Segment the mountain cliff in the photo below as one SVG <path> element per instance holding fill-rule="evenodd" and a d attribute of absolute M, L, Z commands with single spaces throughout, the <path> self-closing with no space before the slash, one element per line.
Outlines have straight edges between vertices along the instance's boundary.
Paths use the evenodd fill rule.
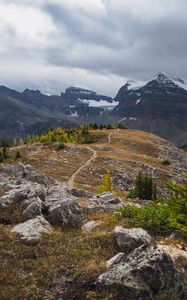
<path fill-rule="evenodd" d="M 165 73 L 158 73 L 156 77 L 147 82 L 141 82 L 129 81 L 120 89 L 115 98 L 119 103 L 113 110 L 112 115 L 118 122 L 129 128 L 138 129 L 149 131 L 173 142 L 179 146 L 181 146 L 185 144 L 187 140 L 187 124 L 186 120 L 187 116 L 187 86 L 182 79 L 176 77 L 176 76 Z"/>

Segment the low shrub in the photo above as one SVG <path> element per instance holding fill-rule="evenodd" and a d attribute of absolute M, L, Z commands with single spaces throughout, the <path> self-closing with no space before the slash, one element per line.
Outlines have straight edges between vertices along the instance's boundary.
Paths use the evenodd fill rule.
<path fill-rule="evenodd" d="M 165 199 L 161 199 L 151 203 L 149 206 L 137 207 L 130 205 L 125 206 L 119 210 L 120 216 L 124 218 L 128 218 L 132 225 L 139 226 L 143 228 L 147 229 L 154 233 L 159 234 L 167 234 L 175 230 L 177 230 L 183 234 L 187 236 L 187 187 L 169 182 L 167 184 L 170 193 L 169 197 Z"/>
<path fill-rule="evenodd" d="M 59 151 L 57 150 L 62 150 L 66 148 L 66 145 L 63 143 L 59 143 L 57 146 L 56 150 Z"/>
<path fill-rule="evenodd" d="M 162 164 L 167 166 L 171 164 L 172 163 L 168 160 L 170 159 L 164 159 L 162 162 Z"/>

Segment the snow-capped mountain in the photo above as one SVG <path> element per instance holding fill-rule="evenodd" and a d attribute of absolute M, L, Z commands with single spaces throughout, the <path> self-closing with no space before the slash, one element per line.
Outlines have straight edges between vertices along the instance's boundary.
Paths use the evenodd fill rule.
<path fill-rule="evenodd" d="M 114 100 L 120 103 L 112 110 L 112 115 L 117 122 L 122 124 L 128 128 L 132 128 L 150 131 L 175 143 L 180 146 L 185 144 L 187 141 L 187 84 L 181 79 L 174 75 L 166 73 L 159 72 L 154 78 L 146 82 L 137 82 L 129 80 L 119 91 Z"/>
<path fill-rule="evenodd" d="M 155 77 L 148 81 L 142 82 L 138 82 L 130 80 L 121 88 L 114 99 L 97 93 L 90 90 L 77 87 L 72 87 L 68 88 L 60 95 L 45 95 L 40 92 L 27 89 L 21 93 L 6 87 L 0 86 L 0 137 L 5 136 L 10 138 L 24 136 L 28 133 L 39 133 L 49 128 L 59 126 L 75 126 L 84 123 L 96 123 L 100 124 L 115 123 L 120 123 L 129 128 L 139 129 L 149 131 L 169 140 L 180 146 L 187 144 L 187 84 L 181 79 L 176 76 L 169 74 L 160 72 Z"/>
<path fill-rule="evenodd" d="M 4 136 L 9 137 L 11 140 L 15 137 L 19 138 L 20 136 L 24 137 L 28 134 L 39 133 L 49 128 L 59 126 L 74 126 L 83 123 L 87 123 L 96 122 L 101 123 L 107 121 L 108 112 L 112 110 L 118 103 L 111 98 L 97 93 L 93 91 L 75 87 L 66 88 L 66 91 L 59 96 L 55 95 L 50 96 L 43 94 L 38 90 L 31 90 L 27 89 L 21 93 L 3 86 L 0 86 L 0 138 Z"/>

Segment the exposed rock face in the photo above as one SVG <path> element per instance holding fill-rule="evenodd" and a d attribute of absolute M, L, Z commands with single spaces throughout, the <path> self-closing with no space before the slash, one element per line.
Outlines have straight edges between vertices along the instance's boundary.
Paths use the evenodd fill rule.
<path fill-rule="evenodd" d="M 94 194 L 90 192 L 86 191 L 82 189 L 75 189 L 75 188 L 71 190 L 72 195 L 76 197 L 83 198 L 93 198 L 94 196 Z"/>
<path fill-rule="evenodd" d="M 180 249 L 173 245 L 170 245 L 158 244 L 158 247 L 170 255 L 174 261 L 175 261 L 180 258 L 184 258 L 187 262 L 187 250 L 184 250 Z"/>
<path fill-rule="evenodd" d="M 18 169 L 21 173 L 22 177 L 27 179 L 27 180 L 35 182 L 39 184 L 47 186 L 48 186 L 55 182 L 48 176 L 47 175 L 37 171 L 32 166 L 28 165 L 19 164 Z"/>
<path fill-rule="evenodd" d="M 0 199 L 0 207 L 6 207 L 19 202 L 23 217 L 23 220 L 28 220 L 40 215 L 45 214 L 51 224 L 60 225 L 67 225 L 75 227 L 82 227 L 82 211 L 76 201 L 76 198 L 72 194 L 67 184 L 56 182 L 46 175 L 39 172 L 30 166 L 26 166 L 21 164 L 18 167 L 6 166 L 3 171 L 3 176 L 1 176 L 2 180 L 0 184 L 5 190 L 5 194 Z"/>
<path fill-rule="evenodd" d="M 47 129 L 60 126 L 65 127 L 69 127 L 77 125 L 83 122 L 95 122 L 105 118 L 107 114 L 108 109 L 112 109 L 116 105 L 112 98 L 100 95 L 92 91 L 74 87 L 68 88 L 65 92 L 60 95 L 54 95 L 50 96 L 43 94 L 39 91 L 31 90 L 27 89 L 22 93 L 16 91 L 0 85 L 0 136 L 5 136 L 11 139 L 16 136 L 17 138 L 25 136 L 26 138 L 27 133 L 33 134 L 40 133 Z M 7 115 L 11 115 L 11 118 L 7 118 Z M 16 98 L 16 102 L 11 100 Z"/>
<path fill-rule="evenodd" d="M 12 232 L 17 234 L 20 236 L 23 243 L 30 245 L 37 243 L 40 239 L 42 234 L 44 233 L 48 233 L 51 231 L 51 227 L 49 223 L 41 216 L 38 216 L 38 217 L 17 225 L 12 229 Z"/>
<path fill-rule="evenodd" d="M 184 293 L 184 283 L 182 279 L 182 274 L 177 270 L 175 265 L 171 258 L 162 250 L 155 246 L 141 246 L 126 257 L 122 258 L 122 260 L 99 277 L 99 286 L 105 289 L 117 291 L 120 300 L 130 299 L 135 300 L 154 300 L 177 299 L 186 299 Z"/>
<path fill-rule="evenodd" d="M 68 225 L 76 227 L 81 227 L 82 225 L 82 220 L 83 216 L 82 211 L 75 199 L 71 194 L 69 187 L 65 184 L 57 184 L 50 189 L 48 190 L 48 194 L 45 201 L 46 205 L 48 208 L 47 217 L 50 223 L 56 225 Z"/>
<path fill-rule="evenodd" d="M 97 211 L 111 212 L 116 210 L 124 205 L 125 204 L 116 197 L 116 196 L 109 192 L 104 192 L 106 193 L 103 193 L 90 199 L 90 201 L 87 208 L 86 209 L 87 212 L 99 212 Z"/>
<path fill-rule="evenodd" d="M 107 262 L 107 268 L 109 268 L 117 264 L 124 258 L 125 254 L 122 252 L 119 253 L 113 257 L 109 260 Z"/>
<path fill-rule="evenodd" d="M 151 237 L 146 231 L 141 228 L 138 228 L 126 229 L 122 227 L 119 226 L 115 228 L 114 233 L 116 240 L 120 250 L 126 252 L 126 253 L 142 245 L 149 245 L 151 242 Z"/>
<path fill-rule="evenodd" d="M 166 139 L 169 140 L 179 146 L 187 145 L 187 124 L 186 120 L 187 112 L 187 86 L 182 79 L 176 78 L 175 76 L 165 73 L 158 73 L 156 77 L 149 81 L 140 83 L 132 81 L 128 81 L 119 91 L 114 99 L 120 103 L 110 114 L 121 124 L 128 128 L 146 130 L 144 131 L 149 131 Z"/>
<path fill-rule="evenodd" d="M 24 136 L 28 133 L 41 133 L 47 129 L 60 126 L 67 127 L 84 123 L 119 123 L 129 128 L 146 130 L 156 134 L 169 140 L 180 146 L 187 144 L 187 130 L 186 125 L 187 105 L 187 86 L 183 80 L 172 75 L 163 73 L 159 73 L 156 77 L 146 82 L 137 83 L 133 81 L 128 81 L 119 91 L 114 99 L 99 94 L 93 91 L 75 87 L 67 88 L 65 92 L 60 95 L 47 96 L 38 91 L 26 89 L 22 94 L 16 91 L 0 85 L 0 135 L 9 137 L 10 138 Z M 12 98 L 18 100 L 13 102 Z M 6 116 L 11 114 L 12 118 Z"/>
<path fill-rule="evenodd" d="M 56 225 L 67 225 L 79 228 L 80 227 L 82 226 L 82 222 L 83 216 L 82 211 L 79 206 L 74 200 L 70 198 L 65 198 L 67 199 L 62 199 L 60 202 L 55 204 L 50 207 L 47 214 L 47 218 L 51 224 Z"/>
<path fill-rule="evenodd" d="M 42 214 L 42 202 L 38 199 L 34 200 L 32 199 L 31 203 L 24 209 L 23 214 L 23 219 L 26 220 L 32 219 L 36 217 L 37 216 Z"/>

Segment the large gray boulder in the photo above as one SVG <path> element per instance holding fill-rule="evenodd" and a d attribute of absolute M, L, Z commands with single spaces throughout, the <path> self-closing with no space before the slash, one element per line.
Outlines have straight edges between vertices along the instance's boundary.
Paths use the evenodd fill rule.
<path fill-rule="evenodd" d="M 83 217 L 81 208 L 79 206 L 74 200 L 70 198 L 65 198 L 67 199 L 64 199 L 58 203 L 50 207 L 48 211 L 47 218 L 49 222 L 53 225 L 66 225 L 79 228 L 82 226 Z"/>
<path fill-rule="evenodd" d="M 38 243 L 43 233 L 50 233 L 51 229 L 51 227 L 49 223 L 41 216 L 39 216 L 35 218 L 19 224 L 13 227 L 12 232 L 16 234 L 21 237 L 22 242 L 28 245 L 32 245 Z"/>
<path fill-rule="evenodd" d="M 78 228 L 82 226 L 83 219 L 83 215 L 82 210 L 79 205 L 76 201 L 75 197 L 69 194 L 69 192 L 68 188 L 66 184 L 62 184 L 54 186 L 51 190 L 50 190 L 48 195 L 47 195 L 45 203 L 48 208 L 47 217 L 48 220 L 51 224 L 56 225 L 66 225 L 76 227 Z"/>
<path fill-rule="evenodd" d="M 4 195 L 0 199 L 0 207 L 5 208 L 13 204 L 18 204 L 22 213 L 23 219 L 24 221 L 32 219 L 42 214 L 46 216 L 51 224 L 58 225 L 66 225 L 76 227 L 81 227 L 83 215 L 82 210 L 79 206 L 69 187 L 66 183 L 60 183 L 52 179 L 48 176 L 36 170 L 32 167 L 28 165 L 19 164 L 18 166 L 4 166 L 2 173 L 3 183 L 3 187 L 6 187 Z"/>
<path fill-rule="evenodd" d="M 147 246 L 143 245 L 136 249 L 130 254 L 128 256 L 124 256 L 119 263 L 113 266 L 98 278 L 98 285 L 101 290 L 112 290 L 119 294 L 118 295 L 120 300 L 149 300 L 186 299 L 184 294 L 185 284 L 183 279 L 183 275 L 176 267 L 171 257 L 162 250 L 155 246 Z"/>
<path fill-rule="evenodd" d="M 133 250 L 138 247 L 142 245 L 149 245 L 151 242 L 151 237 L 146 231 L 141 228 L 138 228 L 126 229 L 120 226 L 117 226 L 114 230 L 114 235 L 120 250 L 121 251 L 126 253 Z"/>

